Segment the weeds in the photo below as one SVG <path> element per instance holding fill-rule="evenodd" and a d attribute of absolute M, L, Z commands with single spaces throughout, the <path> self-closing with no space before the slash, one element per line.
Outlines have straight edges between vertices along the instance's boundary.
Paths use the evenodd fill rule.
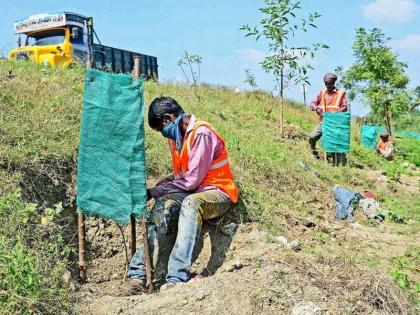
<path fill-rule="evenodd" d="M 0 306 L 2 314 L 14 314 L 18 312 L 25 314 L 41 313 L 46 314 L 54 314 L 69 307 L 68 290 L 61 277 L 66 267 L 66 262 L 71 251 L 64 241 L 61 229 L 54 224 L 48 224 L 41 227 L 38 223 L 41 219 L 38 213 L 38 207 L 34 204 L 25 202 L 21 198 L 19 189 L 13 189 L 0 198 L 0 214 L 2 221 L 0 228 Z M 58 212 L 54 212 L 49 215 L 51 222 L 57 219 Z"/>

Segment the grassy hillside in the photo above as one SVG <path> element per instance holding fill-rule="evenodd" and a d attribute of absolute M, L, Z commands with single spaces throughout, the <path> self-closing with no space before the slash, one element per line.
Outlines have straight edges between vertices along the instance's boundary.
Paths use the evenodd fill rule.
<path fill-rule="evenodd" d="M 75 227 L 69 207 L 74 197 L 74 167 L 77 153 L 83 86 L 83 69 L 77 68 L 69 70 L 51 69 L 28 63 L 14 63 L 0 60 L 0 213 L 5 223 L 0 228 L 0 306 L 11 313 L 23 305 L 27 313 L 54 313 L 55 308 L 67 309 L 70 304 L 66 283 L 61 280 L 66 268 L 71 269 L 76 248 L 74 235 Z M 373 152 L 360 146 L 359 126 L 353 125 L 352 159 L 360 168 L 334 168 L 312 158 L 305 136 L 317 122 L 314 114 L 298 104 L 288 103 L 286 107 L 287 139 L 279 138 L 278 101 L 268 95 L 259 95 L 261 102 L 250 93 L 236 93 L 224 87 L 202 85 L 199 90 L 200 100 L 196 97 L 194 91 L 183 85 L 147 82 L 145 88 L 145 102 L 147 106 L 155 96 L 166 95 L 176 98 L 186 111 L 212 123 L 227 141 L 234 174 L 241 190 L 241 199 L 237 207 L 230 214 L 232 220 L 257 222 L 261 227 L 275 235 L 281 233 L 288 235 L 294 222 L 309 220 L 325 220 L 333 218 L 335 206 L 330 190 L 337 184 L 360 191 L 373 190 L 381 202 L 397 215 L 403 216 L 407 224 L 403 226 L 393 222 L 387 223 L 399 233 L 411 233 L 417 229 L 420 212 L 420 195 L 403 187 L 398 181 L 403 176 L 415 175 L 417 170 L 411 166 L 401 166 L 403 155 L 391 163 L 385 162 Z M 169 156 L 164 139 L 158 133 L 146 128 L 147 167 L 150 177 L 159 177 L 170 172 Z M 319 249 L 306 248 L 308 254 L 328 253 L 328 234 L 310 229 L 308 238 L 319 240 Z M 382 171 L 387 173 L 389 182 L 379 187 L 375 175 Z M 407 155 L 418 156 L 419 147 L 410 143 Z M 406 287 L 408 295 L 414 294 L 416 284 L 411 280 Z M 355 259 L 362 264 L 364 258 L 355 253 Z M 346 254 L 346 249 L 337 247 L 337 253 Z"/>

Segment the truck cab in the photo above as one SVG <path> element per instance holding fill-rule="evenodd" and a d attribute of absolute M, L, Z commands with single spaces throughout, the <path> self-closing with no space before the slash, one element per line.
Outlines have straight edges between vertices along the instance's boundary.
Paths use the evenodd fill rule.
<path fill-rule="evenodd" d="M 102 45 L 93 28 L 93 19 L 79 14 L 67 12 L 44 14 L 38 14 L 18 21 L 14 23 L 14 31 L 19 36 L 18 47 L 9 52 L 9 59 L 18 60 L 29 60 L 36 63 L 52 66 L 60 66 L 66 68 L 77 63 L 84 64 L 89 60 L 94 68 L 112 72 L 121 72 L 125 73 L 130 72 L 133 68 L 134 56 L 140 56 L 140 63 L 141 67 L 140 74 L 144 77 L 148 78 L 157 77 L 158 73 L 157 66 L 157 58 L 155 57 Z M 94 42 L 94 34 L 96 38 L 99 43 Z"/>

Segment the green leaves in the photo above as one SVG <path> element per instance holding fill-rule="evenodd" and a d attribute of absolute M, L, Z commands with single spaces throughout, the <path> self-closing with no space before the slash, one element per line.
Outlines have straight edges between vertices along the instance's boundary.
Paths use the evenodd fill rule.
<path fill-rule="evenodd" d="M 406 87 L 409 80 L 407 75 L 405 74 L 406 64 L 398 60 L 398 57 L 387 44 L 389 39 L 380 28 L 375 28 L 369 31 L 363 28 L 356 29 L 356 38 L 353 44 L 353 53 L 356 60 L 354 64 L 345 72 L 342 82 L 344 87 L 350 91 L 351 100 L 357 97 L 370 107 L 374 115 L 383 120 L 386 125 L 389 132 L 391 132 L 392 126 L 392 120 L 407 110 L 409 102 L 409 97 Z"/>
<path fill-rule="evenodd" d="M 192 82 L 192 86 L 196 86 L 200 83 L 201 70 L 200 66 L 202 62 L 202 58 L 200 55 L 196 54 L 191 54 L 187 52 L 186 50 L 179 60 L 177 60 L 177 64 L 181 69 L 188 83 Z M 185 65 L 186 69 L 184 67 Z"/>
<path fill-rule="evenodd" d="M 243 26 L 239 29 L 245 32 L 245 37 L 254 37 L 258 41 L 262 35 L 267 41 L 271 54 L 265 58 L 261 64 L 263 69 L 267 72 L 272 73 L 278 79 L 282 72 L 284 76 L 289 80 L 293 80 L 296 84 L 301 83 L 308 83 L 308 70 L 313 69 L 308 63 L 309 56 L 313 60 L 316 50 L 329 48 L 327 45 L 320 43 L 313 44 L 312 47 L 293 47 L 289 46 L 289 42 L 292 38 L 296 38 L 300 31 L 307 32 L 309 27 L 316 28 L 316 20 L 322 16 L 316 12 L 310 14 L 305 18 L 297 18 L 298 11 L 302 9 L 302 2 L 294 0 L 264 0 L 265 6 L 259 10 L 265 15 L 261 20 L 259 26 L 252 27 L 247 24 Z"/>

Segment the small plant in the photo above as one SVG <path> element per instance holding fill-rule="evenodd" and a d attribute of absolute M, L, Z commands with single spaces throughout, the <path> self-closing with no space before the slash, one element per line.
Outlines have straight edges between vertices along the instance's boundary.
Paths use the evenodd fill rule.
<path fill-rule="evenodd" d="M 258 96 L 257 91 L 258 85 L 257 87 L 255 76 L 251 71 L 250 69 L 245 69 L 245 78 L 244 83 L 248 84 L 251 87 L 253 96 L 259 101 L 261 101 L 261 98 Z"/>
<path fill-rule="evenodd" d="M 191 84 L 194 89 L 194 93 L 200 102 L 200 97 L 198 93 L 198 89 L 200 82 L 201 72 L 201 68 L 200 66 L 202 62 L 202 57 L 197 54 L 190 54 L 186 50 L 184 54 L 177 62 L 177 64 L 181 69 L 185 77 L 188 84 Z M 187 71 L 184 67 L 188 67 Z"/>
<path fill-rule="evenodd" d="M 177 64 L 181 69 L 185 77 L 187 82 L 192 84 L 193 86 L 197 86 L 200 82 L 201 70 L 200 66 L 202 62 L 202 58 L 200 55 L 196 54 L 189 54 L 187 50 L 185 52 L 177 62 Z M 188 67 L 187 71 L 184 67 Z"/>
<path fill-rule="evenodd" d="M 405 218 L 401 215 L 396 214 L 392 212 L 388 212 L 387 216 L 388 220 L 392 221 L 392 222 L 401 224 L 405 224 L 407 223 Z"/>
<path fill-rule="evenodd" d="M 273 273 L 274 276 L 277 281 L 282 282 L 285 280 L 287 273 L 285 271 L 281 270 L 275 270 Z"/>
<path fill-rule="evenodd" d="M 315 233 L 314 239 L 318 241 L 318 242 L 322 244 L 326 244 L 327 240 L 327 237 L 325 233 L 321 232 L 316 232 L 318 233 Z"/>
<path fill-rule="evenodd" d="M 397 284 L 400 288 L 407 289 L 409 288 L 410 284 L 408 276 L 404 271 L 400 270 L 398 270 L 390 272 L 390 274 L 393 279 Z"/>

